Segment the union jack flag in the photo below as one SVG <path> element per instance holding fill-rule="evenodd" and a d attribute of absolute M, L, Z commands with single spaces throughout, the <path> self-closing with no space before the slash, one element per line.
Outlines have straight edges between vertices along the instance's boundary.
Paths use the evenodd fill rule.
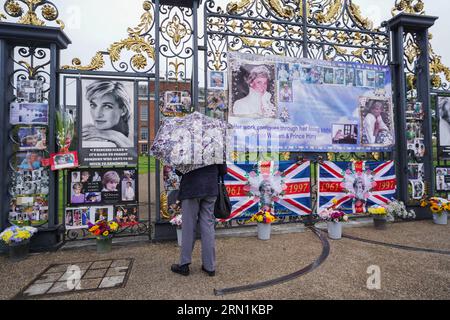
<path fill-rule="evenodd" d="M 246 220 L 259 211 L 263 205 L 269 204 L 273 209 L 273 214 L 278 217 L 295 216 L 307 215 L 311 214 L 310 162 L 297 163 L 288 161 L 284 162 L 275 162 L 265 162 L 238 164 L 228 164 L 228 174 L 225 178 L 225 183 L 232 205 L 232 214 L 228 220 Z"/>
<path fill-rule="evenodd" d="M 348 213 L 360 214 L 366 213 L 368 208 L 373 205 L 384 205 L 390 203 L 396 195 L 396 181 L 394 161 L 382 162 L 375 162 L 357 161 L 355 162 L 324 162 L 319 165 L 318 179 L 319 183 L 318 204 L 319 212 L 334 205 L 333 198 L 337 201 L 336 205 L 340 206 L 342 210 Z"/>

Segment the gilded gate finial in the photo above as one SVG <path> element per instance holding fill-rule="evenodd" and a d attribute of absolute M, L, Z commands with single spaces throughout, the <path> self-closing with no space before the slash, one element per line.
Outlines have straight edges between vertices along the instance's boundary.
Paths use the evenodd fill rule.
<path fill-rule="evenodd" d="M 59 13 L 56 5 L 49 1 L 45 0 L 6 0 L 4 4 L 4 9 L 6 13 L 11 17 L 15 18 L 19 18 L 18 24 L 24 24 L 38 26 L 45 26 L 45 21 L 55 21 L 59 25 L 62 30 L 65 26 L 62 21 L 58 19 Z M 36 12 L 39 8 L 41 12 L 40 12 L 44 20 L 41 20 L 38 16 Z M 6 16 L 0 13 L 0 22 L 2 18 L 6 20 Z"/>

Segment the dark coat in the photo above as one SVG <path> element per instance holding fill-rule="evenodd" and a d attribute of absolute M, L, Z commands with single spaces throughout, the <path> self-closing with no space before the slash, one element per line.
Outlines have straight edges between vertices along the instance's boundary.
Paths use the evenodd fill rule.
<path fill-rule="evenodd" d="M 184 175 L 177 171 L 178 175 L 182 176 L 178 198 L 180 201 L 188 199 L 192 199 L 208 197 L 213 197 L 218 196 L 219 192 L 218 184 L 219 180 L 219 176 L 225 176 L 227 172 L 227 165 L 226 164 L 222 165 L 214 165 L 198 169 L 190 172 Z"/>

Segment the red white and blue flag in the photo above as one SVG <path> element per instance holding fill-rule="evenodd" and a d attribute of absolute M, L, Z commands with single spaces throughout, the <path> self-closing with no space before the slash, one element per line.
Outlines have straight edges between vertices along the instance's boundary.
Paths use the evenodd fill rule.
<path fill-rule="evenodd" d="M 369 207 L 373 205 L 385 205 L 391 202 L 395 197 L 397 184 L 395 172 L 395 161 L 381 162 L 355 161 L 357 162 L 324 162 L 319 164 L 318 181 L 319 181 L 318 204 L 319 212 L 334 205 L 333 200 L 337 201 L 336 205 L 340 206 L 342 210 L 348 213 L 361 214 L 366 213 Z"/>
<path fill-rule="evenodd" d="M 273 209 L 273 214 L 278 217 L 311 215 L 311 177 L 310 162 L 297 163 L 289 161 L 281 162 L 272 162 L 266 162 L 235 164 L 228 163 L 228 174 L 225 178 L 225 183 L 232 205 L 232 214 L 228 220 L 248 220 L 265 205 L 270 205 Z"/>

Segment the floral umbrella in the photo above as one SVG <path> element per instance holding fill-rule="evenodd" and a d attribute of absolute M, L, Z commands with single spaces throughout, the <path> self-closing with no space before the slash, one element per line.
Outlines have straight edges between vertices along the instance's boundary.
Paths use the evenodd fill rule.
<path fill-rule="evenodd" d="M 222 164 L 226 162 L 227 156 L 227 146 L 230 146 L 232 126 L 224 121 L 206 116 L 198 112 L 195 112 L 182 118 L 178 117 L 165 119 L 157 134 L 150 151 L 151 155 L 161 160 L 166 164 L 174 167 L 184 174 L 200 168 L 215 164 Z"/>

